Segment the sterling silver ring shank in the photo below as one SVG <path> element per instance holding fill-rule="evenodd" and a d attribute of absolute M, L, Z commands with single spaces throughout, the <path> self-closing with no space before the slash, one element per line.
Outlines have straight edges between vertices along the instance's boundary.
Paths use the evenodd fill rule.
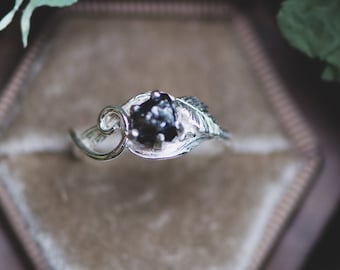
<path fill-rule="evenodd" d="M 151 159 L 162 159 L 175 158 L 188 152 L 204 141 L 216 138 L 226 140 L 230 140 L 231 136 L 229 132 L 221 128 L 217 123 L 215 119 L 208 111 L 207 105 L 200 101 L 195 97 L 190 96 L 184 97 L 173 97 L 167 93 L 156 90 L 137 95 L 121 106 L 108 106 L 102 109 L 97 120 L 97 124 L 87 129 L 78 136 L 76 132 L 72 130 L 70 132 L 71 138 L 79 149 L 87 156 L 97 160 L 109 160 L 118 156 L 127 148 L 133 153 L 141 157 Z"/>

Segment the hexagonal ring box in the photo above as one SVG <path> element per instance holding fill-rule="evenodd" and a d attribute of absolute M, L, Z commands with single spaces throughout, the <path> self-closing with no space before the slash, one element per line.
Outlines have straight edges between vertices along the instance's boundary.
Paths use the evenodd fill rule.
<path fill-rule="evenodd" d="M 0 141 L 0 200 L 10 222 L 37 269 L 178 269 L 194 270 L 212 269 L 253 270 L 260 269 L 317 171 L 320 161 L 315 140 L 289 99 L 281 82 L 271 66 L 244 17 L 225 4 L 212 3 L 128 2 L 82 3 L 61 12 L 49 25 L 28 51 L 3 93 L 0 103 L 0 122 L 2 129 Z M 160 89 L 176 96 L 195 96 L 207 104 L 222 126 L 232 131 L 233 141 L 228 148 L 218 142 L 206 143 L 191 153 L 180 158 L 162 161 L 144 160 L 127 153 L 110 162 L 90 162 L 73 154 L 68 128 L 81 130 L 95 122 L 99 111 L 106 105 L 120 105 L 133 96 L 152 89 Z"/>

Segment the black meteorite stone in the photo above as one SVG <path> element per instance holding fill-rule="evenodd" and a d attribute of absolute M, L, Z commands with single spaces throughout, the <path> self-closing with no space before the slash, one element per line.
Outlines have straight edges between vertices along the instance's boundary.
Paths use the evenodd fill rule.
<path fill-rule="evenodd" d="M 136 106 L 132 106 L 130 113 L 131 119 L 131 123 L 132 129 L 136 129 L 138 133 L 136 140 L 142 144 L 147 145 L 154 145 L 157 140 L 157 135 L 164 138 L 164 141 L 172 141 L 177 135 L 177 130 L 175 124 L 176 121 L 175 110 L 174 110 L 171 98 L 166 94 L 155 91 L 151 93 L 150 99 L 140 105 Z"/>

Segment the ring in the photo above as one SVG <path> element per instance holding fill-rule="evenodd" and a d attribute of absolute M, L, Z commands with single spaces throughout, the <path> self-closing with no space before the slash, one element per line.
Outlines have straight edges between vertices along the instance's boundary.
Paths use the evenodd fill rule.
<path fill-rule="evenodd" d="M 75 131 L 71 130 L 70 133 L 71 137 L 78 148 L 88 156 L 94 159 L 101 160 L 109 160 L 114 158 L 121 154 L 126 147 L 129 151 L 141 157 L 151 159 L 163 159 L 174 158 L 190 151 L 202 142 L 210 139 L 217 138 L 228 140 L 232 137 L 229 132 L 223 129 L 217 124 L 215 119 L 208 111 L 208 107 L 197 98 L 192 96 L 174 97 L 164 92 L 156 90 L 137 95 L 121 106 L 106 106 L 100 113 L 97 120 L 97 124 L 87 129 L 78 136 Z"/>

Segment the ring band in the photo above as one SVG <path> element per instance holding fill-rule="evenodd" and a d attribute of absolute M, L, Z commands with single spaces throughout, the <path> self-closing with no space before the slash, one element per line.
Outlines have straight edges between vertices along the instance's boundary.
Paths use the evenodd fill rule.
<path fill-rule="evenodd" d="M 229 132 L 223 129 L 217 124 L 215 119 L 208 111 L 208 107 L 195 97 L 189 96 L 176 98 L 164 92 L 157 90 L 140 94 L 130 99 L 123 106 L 108 106 L 102 109 L 97 120 L 97 124 L 84 131 L 78 136 L 72 129 L 70 132 L 71 137 L 80 150 L 93 159 L 102 160 L 109 160 L 114 158 L 121 154 L 126 147 L 133 153 L 144 158 L 155 159 L 163 159 L 174 158 L 190 151 L 202 142 L 210 139 L 217 138 L 228 140 L 232 137 Z M 113 145 L 109 144 L 109 149 L 102 152 L 97 149 L 99 145 L 108 139 L 115 136 L 121 137 Z"/>

